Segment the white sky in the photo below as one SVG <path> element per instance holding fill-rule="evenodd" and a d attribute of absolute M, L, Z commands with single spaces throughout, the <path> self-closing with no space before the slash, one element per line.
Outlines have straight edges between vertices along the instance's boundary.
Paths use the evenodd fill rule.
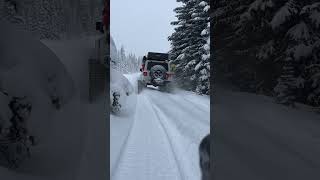
<path fill-rule="evenodd" d="M 167 38 L 167 37 L 171 35 L 174 27 L 169 24 L 176 19 L 173 9 L 180 5 L 174 0 L 111 0 L 111 7 L 110 11 L 111 15 L 111 20 L 110 24 L 111 34 L 115 42 L 118 49 L 123 45 L 127 53 L 131 52 L 139 56 L 143 56 L 149 51 L 162 52 L 166 52 L 170 50 L 170 43 Z"/>

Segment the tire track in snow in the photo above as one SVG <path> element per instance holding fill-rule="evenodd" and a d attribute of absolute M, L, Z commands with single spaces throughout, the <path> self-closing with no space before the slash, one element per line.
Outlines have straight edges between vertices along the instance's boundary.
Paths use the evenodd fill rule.
<path fill-rule="evenodd" d="M 131 126 L 129 132 L 125 138 L 125 141 L 121 147 L 120 152 L 116 161 L 116 162 L 114 167 L 115 168 L 111 169 L 110 175 L 112 180 L 115 175 L 115 171 L 116 173 L 119 167 L 119 165 L 124 153 L 124 151 L 128 145 L 129 138 L 132 133 L 132 131 L 135 121 L 134 121 Z"/>
<path fill-rule="evenodd" d="M 166 114 L 158 107 L 153 104 L 151 100 L 147 97 L 146 97 L 155 113 L 156 113 L 158 122 L 162 127 L 163 131 L 165 132 L 170 143 L 174 154 L 176 156 L 176 160 L 177 164 L 180 168 L 180 171 L 183 176 L 183 180 L 187 180 L 200 179 L 200 173 L 196 171 L 195 166 L 196 168 L 198 164 L 198 160 L 197 162 L 196 164 L 192 163 L 192 158 L 188 156 L 186 151 L 188 146 L 193 145 L 192 141 L 185 136 L 181 134 L 173 127 L 176 125 L 173 125 L 167 120 L 168 118 Z M 183 138 L 185 142 L 174 140 L 177 139 L 178 135 L 181 135 L 178 139 L 182 140 Z M 198 153 L 194 154 L 193 153 L 193 157 L 197 157 Z M 198 149 L 198 144 L 196 144 L 196 149 Z M 174 135 L 175 133 L 173 132 L 176 132 L 176 136 Z M 184 148 L 183 145 L 187 145 Z M 190 172 L 195 172 L 193 173 Z"/>
<path fill-rule="evenodd" d="M 197 129 L 201 131 L 205 131 L 205 129 L 210 128 L 210 113 L 206 114 L 200 113 L 201 114 L 196 114 L 190 110 L 190 106 L 183 106 L 182 107 L 181 102 L 173 102 L 170 97 L 171 100 L 165 100 L 168 98 L 163 98 L 165 102 L 158 103 L 159 98 L 155 93 L 154 95 L 152 91 L 146 92 L 151 101 L 155 105 L 164 112 L 167 116 L 167 118 L 171 119 L 174 124 L 180 132 L 180 133 L 185 135 L 186 136 L 198 141 L 201 138 L 195 134 L 195 129 Z M 205 120 L 200 117 L 207 116 L 208 120 Z M 192 124 L 194 126 L 189 126 Z M 189 122 L 192 121 L 192 123 Z"/>
<path fill-rule="evenodd" d="M 189 93 L 185 92 L 181 92 L 184 94 L 174 94 L 177 95 L 181 98 L 191 103 L 192 103 L 192 105 L 197 107 L 198 108 L 202 110 L 206 109 L 209 110 L 205 112 L 208 112 L 210 113 L 210 99 L 208 104 L 206 103 L 201 103 L 198 101 L 196 101 L 194 96 L 196 95 L 194 94 Z M 200 106 L 203 108 L 198 107 Z M 198 96 L 200 96 L 199 94 Z M 201 101 L 203 101 L 202 99 Z M 188 97 L 190 98 L 187 98 Z"/>
<path fill-rule="evenodd" d="M 172 136 L 169 135 L 167 128 L 162 121 L 164 120 L 163 118 L 160 117 L 159 110 L 155 108 L 151 101 L 146 97 L 145 97 L 151 106 L 151 107 L 156 115 L 157 116 L 157 120 L 165 134 L 167 139 L 170 144 L 171 148 L 171 150 L 175 158 L 176 164 L 179 170 L 180 176 L 183 180 L 187 180 L 186 179 L 185 175 L 187 171 L 183 169 L 183 168 L 179 162 L 180 162 L 177 154 L 180 154 L 174 150 L 176 150 L 176 149 L 172 140 L 170 139 L 173 139 Z"/>
<path fill-rule="evenodd" d="M 135 113 L 133 127 L 123 152 L 117 168 L 112 177 L 112 180 L 123 180 L 127 179 L 134 180 L 181 180 L 181 174 L 177 166 L 177 162 L 175 160 L 175 156 L 172 151 L 169 141 L 161 127 L 157 121 L 157 116 L 144 96 L 145 95 L 140 95 L 137 104 L 137 112 Z"/>
<path fill-rule="evenodd" d="M 191 105 L 196 108 L 192 110 L 197 110 L 197 111 L 202 113 L 205 114 L 210 115 L 210 108 L 206 109 L 208 110 L 198 107 L 200 106 L 195 105 L 193 101 L 188 100 L 181 96 L 177 97 L 176 95 L 170 94 L 169 93 L 169 98 L 176 102 L 176 104 L 179 104 L 179 106 L 176 106 L 180 108 L 180 109 L 184 109 L 186 110 L 191 107 L 187 106 L 190 105 Z M 198 119 L 207 126 L 210 126 L 210 119 L 209 121 L 201 118 Z M 181 103 L 180 97 L 186 101 L 189 102 L 188 105 L 184 104 L 186 103 Z M 190 111 L 186 111 L 186 113 L 189 113 L 189 112 Z M 194 113 L 190 113 L 191 114 L 194 116 Z"/>
<path fill-rule="evenodd" d="M 210 107 L 205 107 L 204 105 L 196 103 L 197 102 L 188 99 L 182 96 L 179 96 L 179 98 L 181 98 L 188 102 L 194 107 L 200 111 L 204 112 L 202 113 L 208 113 L 209 115 L 210 111 Z M 200 107 L 198 106 L 202 106 L 202 108 Z M 177 98 L 174 96 L 173 96 L 173 97 Z"/>

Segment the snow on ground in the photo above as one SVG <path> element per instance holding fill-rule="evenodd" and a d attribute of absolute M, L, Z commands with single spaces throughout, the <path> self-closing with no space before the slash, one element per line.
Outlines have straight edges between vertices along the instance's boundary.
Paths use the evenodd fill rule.
<path fill-rule="evenodd" d="M 247 93 L 233 92 L 227 89 L 220 88 L 216 85 L 215 91 L 216 91 L 213 101 L 213 118 L 215 121 L 215 154 L 219 154 L 216 158 L 216 166 L 215 179 L 221 179 L 232 180 L 241 177 L 248 180 L 265 179 L 288 179 L 292 180 L 305 179 L 314 179 L 319 176 L 320 158 L 319 154 L 320 150 L 320 118 L 319 114 L 313 113 L 300 109 L 296 109 L 277 104 L 269 97 Z"/>
<path fill-rule="evenodd" d="M 128 179 L 147 180 L 151 179 L 156 180 L 171 180 L 178 179 L 191 180 L 200 179 L 200 175 L 198 151 L 199 144 L 201 140 L 210 130 L 209 97 L 201 96 L 185 91 L 177 91 L 173 94 L 158 91 L 156 88 L 150 87 L 143 90 L 141 94 L 137 95 L 136 111 L 129 116 L 124 116 L 120 117 L 111 115 L 110 129 L 111 131 L 110 143 L 111 153 L 110 171 L 112 180 L 121 180 Z M 132 84 L 137 91 L 137 80 L 140 73 L 125 75 Z"/>
<path fill-rule="evenodd" d="M 107 158 L 108 154 L 106 153 L 108 148 L 107 139 L 108 137 L 106 129 L 108 121 L 102 121 L 105 119 L 107 106 L 105 103 L 105 97 L 101 97 L 99 101 L 92 104 L 88 104 L 88 59 L 92 54 L 94 44 L 94 40 L 99 37 L 88 37 L 81 39 L 77 39 L 65 41 L 55 41 L 46 42 L 44 43 L 53 50 L 63 62 L 72 76 L 79 91 L 79 96 L 83 109 L 78 111 L 80 117 L 86 120 L 86 129 L 82 133 L 85 138 L 82 139 L 85 143 L 82 149 L 82 154 L 78 157 L 81 161 L 77 169 L 75 169 L 75 174 L 74 179 L 80 180 L 95 179 L 106 179 L 108 174 L 106 170 L 108 162 Z"/>
<path fill-rule="evenodd" d="M 44 41 L 47 47 L 37 40 L 33 40 L 29 34 L 16 30 L 8 24 L 1 22 L 0 37 L 1 35 L 0 50 L 0 89 L 4 90 L 11 95 L 20 96 L 27 96 L 30 100 L 33 107 L 29 123 L 31 134 L 37 137 L 38 145 L 31 150 L 31 158 L 25 161 L 18 170 L 14 171 L 0 167 L 0 179 L 12 180 L 19 179 L 39 179 L 43 180 L 50 179 L 60 180 L 85 179 L 107 179 L 107 168 L 107 135 L 105 131 L 107 121 L 101 121 L 105 115 L 105 109 L 104 98 L 95 104 L 90 104 L 85 100 L 87 99 L 88 79 L 88 59 L 94 46 L 93 38 L 88 38 L 79 40 L 59 41 Z M 61 103 L 61 109 L 55 109 L 51 102 L 53 96 L 59 98 Z M 2 119 L 6 114 L 1 107 L 0 115 Z"/>

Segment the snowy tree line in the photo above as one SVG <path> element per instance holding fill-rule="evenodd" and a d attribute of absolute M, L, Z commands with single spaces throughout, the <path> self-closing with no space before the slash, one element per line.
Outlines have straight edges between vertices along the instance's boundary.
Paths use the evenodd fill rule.
<path fill-rule="evenodd" d="M 209 0 L 176 0 L 181 3 L 181 6 L 174 9 L 176 14 L 177 20 L 171 23 L 175 27 L 174 32 L 169 38 L 172 47 L 170 53 L 171 62 L 176 65 L 175 74 L 176 72 L 176 79 L 179 86 L 185 89 L 196 92 L 200 94 L 210 94 L 210 37 L 209 32 L 210 26 L 209 11 L 210 9 Z"/>
<path fill-rule="evenodd" d="M 61 0 L 0 0 L 0 19 L 3 18 L 17 25 L 22 28 L 31 32 L 40 39 L 58 39 L 82 34 L 83 33 L 91 33 L 95 31 L 95 22 L 101 20 L 103 4 L 103 0 L 67 0 L 69 1 Z"/>
<path fill-rule="evenodd" d="M 239 0 L 233 1 L 221 0 L 214 3 L 212 18 L 214 23 L 213 32 L 215 35 L 215 73 L 214 77 L 222 81 L 228 81 L 245 91 L 264 94 L 275 97 L 276 101 L 282 104 L 293 105 L 295 101 L 316 106 L 320 106 L 320 3 L 316 0 Z"/>
<path fill-rule="evenodd" d="M 139 72 L 139 69 L 141 64 L 142 58 L 140 57 L 135 57 L 137 56 L 131 53 L 127 54 L 126 53 L 124 47 L 122 46 L 119 51 L 118 49 L 117 51 L 113 61 L 112 59 L 113 66 L 117 71 L 125 74 Z"/>

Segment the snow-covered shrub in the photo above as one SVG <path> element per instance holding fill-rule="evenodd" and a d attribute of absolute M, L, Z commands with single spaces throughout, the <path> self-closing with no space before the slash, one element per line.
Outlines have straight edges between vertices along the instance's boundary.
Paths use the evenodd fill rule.
<path fill-rule="evenodd" d="M 0 144 L 1 158 L 0 166 L 13 167 L 18 167 L 23 162 L 46 162 L 54 152 L 48 150 L 48 144 L 52 144 L 57 132 L 61 130 L 61 124 L 69 121 L 58 120 L 54 118 L 56 114 L 60 113 L 59 111 L 67 106 L 74 97 L 75 86 L 72 78 L 58 58 L 52 51 L 39 41 L 32 38 L 30 34 L 20 30 L 11 24 L 6 22 L 0 22 L 1 29 L 0 30 L 0 90 L 5 93 L 0 93 Z M 38 149 L 36 153 L 30 147 L 34 142 L 34 137 L 42 148 Z M 33 159 L 34 152 L 38 158 Z M 44 165 L 35 164 L 37 168 Z M 28 166 L 23 166 L 23 168 L 33 168 Z M 37 172 L 35 167 L 32 171 Z M 58 152 L 59 148 L 54 150 Z"/>
<path fill-rule="evenodd" d="M 7 93 L 3 92 L 6 97 L 0 98 L 4 102 L 8 102 L 8 107 L 11 111 L 9 116 L 8 116 L 0 122 L 0 165 L 3 165 L 9 168 L 17 168 L 26 158 L 30 157 L 30 150 L 31 146 L 35 144 L 34 136 L 30 135 L 27 125 L 30 115 L 32 111 L 32 105 L 26 97 L 21 98 L 17 97 L 10 97 Z"/>
<path fill-rule="evenodd" d="M 111 76 L 110 81 L 110 108 L 112 113 L 117 114 L 126 114 L 133 111 L 134 105 L 136 101 L 136 95 L 134 91 L 134 89 L 132 85 L 126 77 L 116 70 L 111 68 L 110 73 Z"/>
<path fill-rule="evenodd" d="M 110 109 L 112 113 L 117 114 L 125 114 L 130 112 L 134 109 L 134 105 L 136 101 L 136 96 L 134 92 L 134 88 L 123 74 L 123 69 L 121 71 L 122 66 L 121 66 L 117 49 L 114 41 L 112 37 L 111 36 L 110 53 L 110 61 L 111 59 L 110 66 Z"/>

